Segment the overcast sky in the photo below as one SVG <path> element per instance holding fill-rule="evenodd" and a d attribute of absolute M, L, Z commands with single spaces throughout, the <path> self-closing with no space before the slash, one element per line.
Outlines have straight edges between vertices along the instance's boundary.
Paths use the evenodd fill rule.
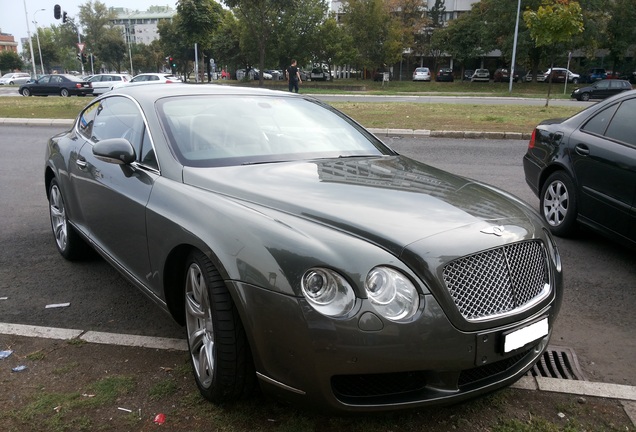
<path fill-rule="evenodd" d="M 0 0 L 0 29 L 2 33 L 12 34 L 16 42 L 20 43 L 21 38 L 28 38 L 27 25 L 27 19 L 25 13 L 25 3 L 28 16 L 28 26 L 33 37 L 35 33 L 35 25 L 32 21 L 37 21 L 38 27 L 48 27 L 53 24 L 61 24 L 61 20 L 55 20 L 54 15 L 54 5 L 59 4 L 63 10 L 67 12 L 69 16 L 77 17 L 79 10 L 79 5 L 85 4 L 87 0 L 56 0 L 37 0 Z M 144 11 L 151 5 L 169 6 L 176 10 L 176 0 L 100 0 L 108 7 L 126 7 L 130 9 Z M 35 41 L 33 47 L 37 47 Z"/>

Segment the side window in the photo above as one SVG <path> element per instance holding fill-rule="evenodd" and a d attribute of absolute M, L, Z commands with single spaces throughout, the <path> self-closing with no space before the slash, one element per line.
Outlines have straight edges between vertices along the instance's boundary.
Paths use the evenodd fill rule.
<path fill-rule="evenodd" d="M 157 169 L 159 168 L 156 158 L 154 149 L 151 142 L 148 132 L 145 127 L 142 139 L 140 157 L 139 159 L 141 163 L 150 167 Z"/>
<path fill-rule="evenodd" d="M 597 89 L 607 89 L 609 88 L 610 80 L 602 80 L 604 81 L 599 81 L 597 84 Z"/>
<path fill-rule="evenodd" d="M 86 138 L 90 140 L 92 136 L 92 131 L 95 117 L 101 105 L 100 103 L 94 103 L 86 108 L 81 114 L 79 118 L 78 128 L 81 134 Z"/>
<path fill-rule="evenodd" d="M 43 84 L 48 84 L 51 77 L 52 76 L 44 76 L 38 80 L 38 83 Z"/>
<path fill-rule="evenodd" d="M 613 105 L 610 107 L 605 109 L 596 115 L 587 122 L 581 129 L 584 131 L 598 135 L 604 135 L 608 125 L 613 116 L 617 109 L 617 105 Z"/>
<path fill-rule="evenodd" d="M 634 112 L 636 112 L 636 99 L 630 99 L 623 102 L 620 106 L 607 129 L 606 137 L 618 140 L 636 146 L 636 125 L 634 121 Z"/>
<path fill-rule="evenodd" d="M 112 138 L 124 138 L 130 141 L 139 156 L 141 148 L 141 142 L 143 130 L 143 119 L 136 105 L 130 99 L 123 97 L 114 96 L 102 100 L 96 110 L 94 122 L 90 139 L 95 142 Z"/>

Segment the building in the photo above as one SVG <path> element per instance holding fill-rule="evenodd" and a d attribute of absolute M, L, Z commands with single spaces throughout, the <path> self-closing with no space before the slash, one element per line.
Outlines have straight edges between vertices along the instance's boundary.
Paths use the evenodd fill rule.
<path fill-rule="evenodd" d="M 0 32 L 0 52 L 7 51 L 12 51 L 16 53 L 18 52 L 18 44 L 15 40 L 13 35 L 5 33 Z"/>
<path fill-rule="evenodd" d="M 149 44 L 153 41 L 159 39 L 158 27 L 158 23 L 163 20 L 171 20 L 177 12 L 168 6 L 153 6 L 146 11 L 141 11 L 122 8 L 110 8 L 117 14 L 117 18 L 111 22 L 117 27 L 120 27 L 125 38 L 126 43 L 139 44 Z"/>

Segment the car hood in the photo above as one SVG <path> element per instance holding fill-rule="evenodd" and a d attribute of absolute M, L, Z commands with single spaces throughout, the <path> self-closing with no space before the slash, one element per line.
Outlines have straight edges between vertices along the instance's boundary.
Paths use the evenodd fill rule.
<path fill-rule="evenodd" d="M 314 221 L 365 239 L 399 255 L 407 245 L 450 231 L 477 225 L 481 229 L 496 226 L 514 225 L 523 236 L 535 230 L 533 211 L 520 201 L 493 188 L 437 169 L 401 156 L 336 159 L 211 168 L 184 168 L 183 177 L 184 183 L 242 201 L 247 206 L 254 204 Z"/>

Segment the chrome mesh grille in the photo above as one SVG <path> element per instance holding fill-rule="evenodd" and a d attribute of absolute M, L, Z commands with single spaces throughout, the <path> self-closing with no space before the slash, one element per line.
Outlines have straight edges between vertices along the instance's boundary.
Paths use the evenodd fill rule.
<path fill-rule="evenodd" d="M 539 240 L 516 243 L 454 260 L 445 266 L 443 272 L 443 279 L 452 299 L 463 317 L 469 321 L 475 321 L 511 313 L 516 310 L 524 309 L 539 301 L 549 293 L 549 275 L 547 265 L 547 255 Z"/>

